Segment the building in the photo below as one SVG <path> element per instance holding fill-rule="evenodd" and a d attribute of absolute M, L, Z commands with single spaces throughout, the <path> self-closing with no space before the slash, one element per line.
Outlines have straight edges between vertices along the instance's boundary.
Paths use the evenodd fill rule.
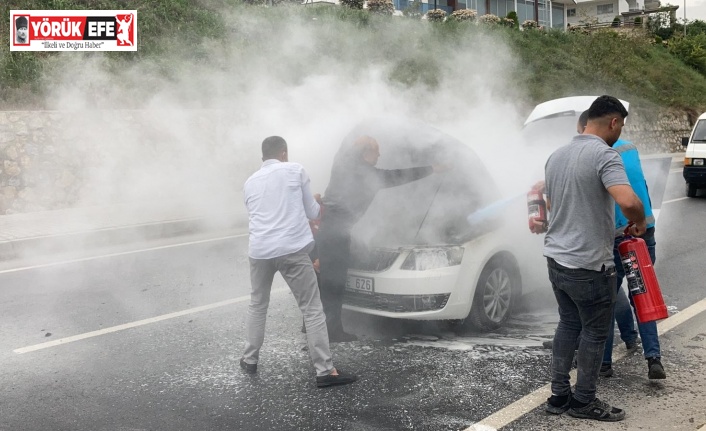
<path fill-rule="evenodd" d="M 520 23 L 526 20 L 533 20 L 538 22 L 540 26 L 562 29 L 566 27 L 567 18 L 566 13 L 567 8 L 576 8 L 576 0 L 421 0 L 420 5 L 420 11 L 424 13 L 435 8 L 443 9 L 449 14 L 455 10 L 462 9 L 472 9 L 477 11 L 478 15 L 493 14 L 500 17 L 505 17 L 509 11 L 516 11 Z M 413 3 L 409 0 L 393 0 L 396 9 L 403 10 Z"/>

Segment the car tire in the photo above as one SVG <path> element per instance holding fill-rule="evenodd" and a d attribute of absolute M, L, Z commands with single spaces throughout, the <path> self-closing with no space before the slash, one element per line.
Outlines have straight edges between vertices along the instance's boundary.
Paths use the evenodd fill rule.
<path fill-rule="evenodd" d="M 463 322 L 464 327 L 481 331 L 491 331 L 499 328 L 510 318 L 519 293 L 519 283 L 516 266 L 507 258 L 497 257 L 487 263 L 480 275 L 475 291 L 470 313 Z"/>
<path fill-rule="evenodd" d="M 696 197 L 697 192 L 698 188 L 697 189 L 696 185 L 690 183 L 686 183 L 686 193 L 687 197 Z"/>

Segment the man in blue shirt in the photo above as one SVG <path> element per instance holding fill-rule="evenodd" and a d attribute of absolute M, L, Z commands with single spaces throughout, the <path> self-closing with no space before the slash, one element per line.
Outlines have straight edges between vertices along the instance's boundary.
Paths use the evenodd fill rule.
<path fill-rule="evenodd" d="M 634 327 L 633 312 L 627 297 L 621 290 L 622 281 L 625 276 L 617 246 L 623 241 L 624 230 L 630 224 L 616 203 L 615 210 L 615 217 L 616 235 L 613 252 L 617 273 L 617 286 L 618 290 L 614 312 L 615 321 L 611 323 L 611 328 L 606 342 L 602 364 L 600 370 L 600 376 L 609 377 L 613 375 L 612 364 L 612 355 L 614 336 L 614 323 L 617 322 L 622 339 L 625 343 L 628 350 L 634 350 L 637 346 L 637 334 Z M 620 154 L 630 183 L 633 189 L 643 203 L 647 225 L 647 230 L 641 238 L 645 240 L 653 265 L 656 261 L 655 246 L 655 219 L 652 211 L 650 198 L 641 165 L 638 151 L 635 145 L 620 138 L 612 147 Z M 643 345 L 644 356 L 648 363 L 648 379 L 665 379 L 666 375 L 661 360 L 661 356 L 656 321 L 644 323 L 638 323 L 638 328 Z M 583 133 L 587 123 L 587 111 L 580 116 L 578 126 L 578 132 Z"/>

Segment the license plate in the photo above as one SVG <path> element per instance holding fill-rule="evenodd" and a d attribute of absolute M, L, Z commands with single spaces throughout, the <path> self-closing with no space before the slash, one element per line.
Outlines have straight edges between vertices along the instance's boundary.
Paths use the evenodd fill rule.
<path fill-rule="evenodd" d="M 353 292 L 368 294 L 374 294 L 374 279 L 372 278 L 355 276 L 349 275 L 347 279 L 346 289 Z"/>

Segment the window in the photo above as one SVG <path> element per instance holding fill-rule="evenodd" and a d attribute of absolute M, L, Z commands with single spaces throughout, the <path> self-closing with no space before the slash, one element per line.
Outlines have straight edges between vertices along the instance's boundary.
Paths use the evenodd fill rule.
<path fill-rule="evenodd" d="M 613 14 L 613 4 L 607 4 L 603 5 L 598 5 L 597 8 L 597 13 L 598 15 L 607 14 Z"/>
<path fill-rule="evenodd" d="M 575 17 L 576 15 L 576 9 L 574 8 L 570 8 L 572 9 L 567 9 L 567 17 Z"/>
<path fill-rule="evenodd" d="M 559 5 L 552 3 L 552 26 L 555 28 L 564 28 L 564 5 L 560 4 Z"/>

